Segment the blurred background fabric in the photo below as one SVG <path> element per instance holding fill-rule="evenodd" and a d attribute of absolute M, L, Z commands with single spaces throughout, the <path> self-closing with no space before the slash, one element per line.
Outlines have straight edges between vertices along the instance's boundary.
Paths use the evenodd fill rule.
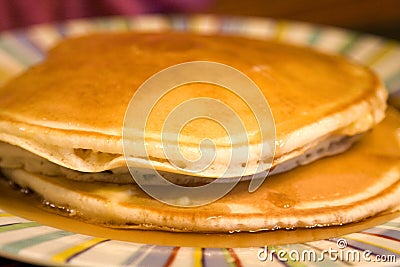
<path fill-rule="evenodd" d="M 209 7 L 213 0 L 0 0 L 0 30 L 8 29 L 41 23 L 61 21 L 67 19 L 116 15 L 130 15 L 150 13 L 187 13 L 204 11 Z"/>
<path fill-rule="evenodd" d="M 177 14 L 204 13 L 222 15 L 257 16 L 293 20 L 336 26 L 380 35 L 391 38 L 400 39 L 400 0 L 326 0 L 321 1 L 307 0 L 249 0 L 245 1 L 227 0 L 0 0 L 0 31 L 15 28 L 23 27 L 34 24 L 59 21 L 76 18 L 121 15 L 130 15 L 152 13 Z"/>

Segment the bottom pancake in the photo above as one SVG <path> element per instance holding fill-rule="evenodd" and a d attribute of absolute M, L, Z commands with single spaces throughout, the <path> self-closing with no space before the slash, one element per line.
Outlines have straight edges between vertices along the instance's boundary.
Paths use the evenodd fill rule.
<path fill-rule="evenodd" d="M 182 208 L 169 206 L 151 198 L 144 193 L 135 185 L 75 181 L 59 177 L 52 177 L 30 173 L 21 169 L 2 169 L 3 174 L 21 187 L 30 189 L 38 194 L 57 212 L 67 210 L 64 214 L 93 223 L 111 227 L 193 232 L 219 232 L 256 231 L 283 228 L 324 226 L 329 225 L 338 225 L 358 221 L 399 205 L 400 199 L 400 113 L 389 109 L 386 119 L 368 133 L 348 151 L 339 155 L 322 159 L 306 166 L 302 166 L 286 173 L 268 177 L 262 186 L 254 193 L 247 192 L 248 182 L 243 182 L 236 186 L 229 194 L 217 201 L 204 206 L 193 208 Z M 191 201 L 188 197 L 183 201 Z"/>

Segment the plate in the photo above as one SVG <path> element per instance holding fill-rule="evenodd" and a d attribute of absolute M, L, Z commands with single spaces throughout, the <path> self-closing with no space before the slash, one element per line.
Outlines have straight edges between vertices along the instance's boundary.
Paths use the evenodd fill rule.
<path fill-rule="evenodd" d="M 299 238 L 298 230 L 292 231 L 278 231 L 263 235 L 248 236 L 247 240 L 255 239 L 254 244 L 247 242 L 238 242 L 239 235 L 203 236 L 179 236 L 172 234 L 156 232 L 151 233 L 118 231 L 114 233 L 109 229 L 86 226 L 90 231 L 82 231 L 78 223 L 63 217 L 57 224 L 57 219 L 46 219 L 46 215 L 35 207 L 27 208 L 16 198 L 7 196 L 13 192 L 0 187 L 0 220 L 0 256 L 43 265 L 90 266 L 263 266 L 324 266 L 328 264 L 334 266 L 358 265 L 363 266 L 394 266 L 400 262 L 400 220 L 399 213 L 385 214 L 364 222 L 337 228 L 329 228 L 330 232 L 306 231 L 303 237 Z M 206 15 L 181 16 L 145 15 L 146 16 L 99 18 L 68 21 L 64 23 L 41 25 L 19 30 L 0 33 L 0 84 L 20 73 L 30 66 L 42 60 L 48 49 L 64 38 L 95 32 L 142 31 L 162 31 L 166 30 L 185 31 L 208 34 L 238 35 L 261 39 L 272 39 L 304 46 L 310 46 L 328 53 L 340 54 L 358 61 L 375 69 L 385 82 L 390 93 L 390 103 L 400 108 L 400 46 L 397 42 L 370 35 L 335 28 L 296 22 L 258 18 L 219 17 Z M 293 243 L 291 235 L 302 241 L 315 240 L 302 243 Z M 209 246 L 204 246 L 203 239 L 208 239 Z"/>

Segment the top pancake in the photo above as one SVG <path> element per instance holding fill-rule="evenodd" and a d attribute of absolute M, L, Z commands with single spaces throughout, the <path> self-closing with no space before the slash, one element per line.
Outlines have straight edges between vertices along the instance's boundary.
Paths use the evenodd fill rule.
<path fill-rule="evenodd" d="M 65 40 L 49 52 L 47 59 L 4 85 L 0 90 L 0 140 L 20 146 L 64 166 L 81 171 L 99 171 L 123 165 L 123 160 L 114 161 L 122 155 L 122 127 L 126 109 L 137 88 L 149 77 L 167 67 L 188 61 L 201 60 L 223 63 L 238 69 L 251 78 L 260 88 L 270 105 L 276 125 L 277 149 L 275 156 L 277 162 L 298 155 L 302 149 L 311 143 L 316 143 L 331 135 L 353 135 L 369 129 L 384 117 L 386 93 L 379 79 L 368 69 L 340 57 L 327 55 L 305 48 L 267 41 L 225 36 L 203 36 L 194 34 L 170 33 L 139 33 L 98 34 Z M 157 161 L 160 169 L 171 170 L 160 147 L 160 136 L 162 124 L 171 109 L 181 102 L 194 97 L 210 97 L 227 103 L 238 113 L 247 128 L 250 144 L 256 145 L 260 142 L 258 128 L 248 107 L 230 92 L 217 86 L 199 83 L 179 87 L 160 102 L 155 112 L 151 115 L 146 134 L 149 155 Z M 227 150 L 226 134 L 221 127 L 212 122 L 196 121 L 183 129 L 181 150 L 192 151 L 205 136 L 216 141 L 217 150 Z M 67 160 L 72 154 L 81 153 L 80 149 L 89 149 L 90 155 L 78 155 L 81 160 L 99 162 L 99 164 L 86 165 L 75 159 Z M 238 148 L 244 144 L 240 140 L 231 147 Z M 98 152 L 108 153 L 99 156 Z"/>

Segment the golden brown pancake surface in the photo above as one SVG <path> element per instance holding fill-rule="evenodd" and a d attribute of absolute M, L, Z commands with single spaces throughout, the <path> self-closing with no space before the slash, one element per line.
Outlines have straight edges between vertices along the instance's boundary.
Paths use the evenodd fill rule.
<path fill-rule="evenodd" d="M 400 203 L 400 113 L 390 108 L 386 119 L 377 126 L 349 150 L 337 156 L 329 157 L 285 173 L 269 177 L 259 189 L 253 193 L 247 192 L 247 183 L 242 183 L 237 186 L 227 195 L 218 201 L 196 208 L 183 208 L 169 206 L 149 197 L 136 185 L 119 185 L 107 183 L 94 183 L 76 182 L 60 177 L 51 177 L 33 174 L 20 169 L 4 169 L 4 174 L 21 186 L 30 188 L 51 203 L 74 210 L 75 216 L 91 222 L 112 227 L 185 231 L 225 232 L 230 231 L 252 231 L 291 227 L 306 227 L 345 224 L 366 218 L 388 209 L 397 207 Z"/>
<path fill-rule="evenodd" d="M 385 106 L 386 93 L 377 77 L 368 69 L 338 57 L 321 54 L 310 49 L 266 41 L 224 36 L 207 36 L 179 33 L 156 33 L 150 34 L 122 33 L 118 34 L 97 34 L 64 41 L 50 51 L 46 60 L 6 84 L 0 91 L 0 140 L 19 146 L 66 167 L 82 171 L 99 171 L 123 166 L 121 134 L 125 112 L 128 104 L 138 87 L 152 75 L 165 68 L 178 63 L 197 60 L 213 61 L 226 64 L 240 70 L 254 81 L 261 90 L 269 103 L 275 120 L 277 137 L 276 164 L 299 155 L 304 147 L 312 143 L 318 143 L 331 134 L 352 135 L 366 130 L 382 119 Z M 251 145 L 259 144 L 258 128 L 248 107 L 227 90 L 204 84 L 192 84 L 179 87 L 163 100 L 149 122 L 146 134 L 149 153 L 156 167 L 168 171 L 176 171 L 166 162 L 160 146 L 160 133 L 163 121 L 174 106 L 181 101 L 202 96 L 218 99 L 234 108 L 246 125 Z M 225 154 L 226 146 L 226 134 L 221 127 L 209 122 L 201 121 L 187 126 L 182 132 L 183 151 L 188 151 L 198 146 L 204 135 L 216 141 L 217 148 Z M 89 156 L 82 156 L 80 149 L 86 149 L 94 153 Z M 232 144 L 234 149 L 244 145 L 240 142 Z M 212 172 L 199 175 L 214 176 Z M 249 164 L 256 164 L 256 157 Z"/>

